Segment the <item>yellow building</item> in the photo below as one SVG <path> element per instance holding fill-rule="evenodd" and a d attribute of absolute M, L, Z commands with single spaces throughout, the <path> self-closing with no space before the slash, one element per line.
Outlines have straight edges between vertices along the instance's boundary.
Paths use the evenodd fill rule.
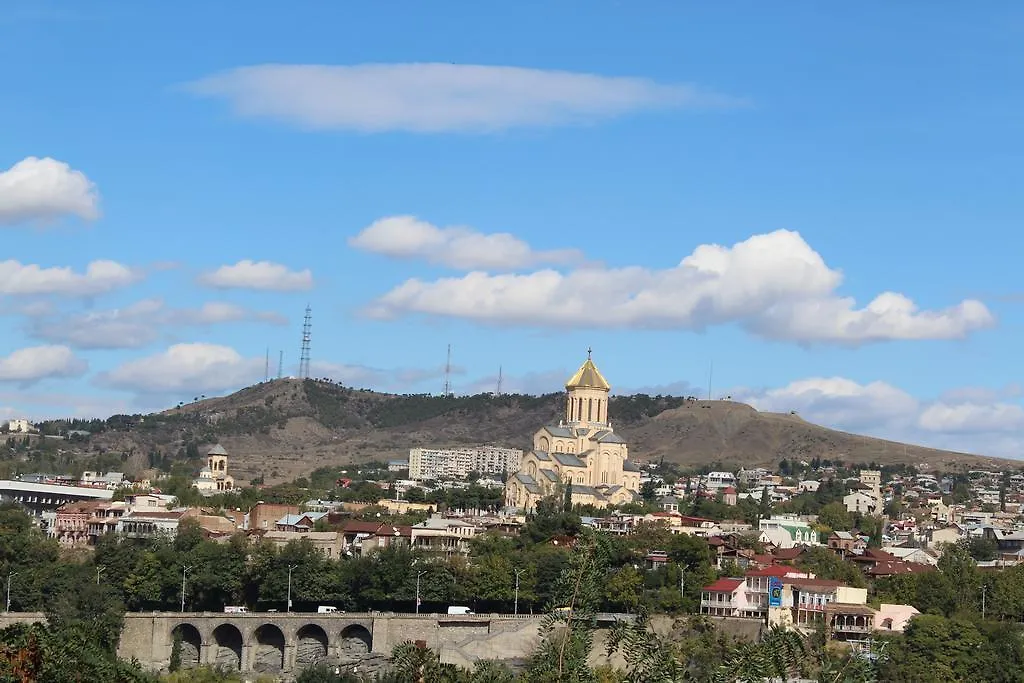
<path fill-rule="evenodd" d="M 639 496 L 640 469 L 628 460 L 628 447 L 624 440 L 614 432 L 608 417 L 608 409 L 610 386 L 594 364 L 589 351 L 587 360 L 566 384 L 565 418 L 556 425 L 545 426 L 534 434 L 533 450 L 524 456 L 519 471 L 509 479 L 505 488 L 506 506 L 524 511 L 532 511 L 540 499 L 555 492 L 560 484 L 571 487 L 572 504 L 590 504 L 601 507 L 631 502 Z"/>

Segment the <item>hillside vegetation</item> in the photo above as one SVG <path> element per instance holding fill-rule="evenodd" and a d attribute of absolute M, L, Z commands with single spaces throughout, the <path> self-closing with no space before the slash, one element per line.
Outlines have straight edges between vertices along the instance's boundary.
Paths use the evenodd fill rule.
<path fill-rule="evenodd" d="M 564 400 L 562 393 L 538 396 L 481 394 L 472 396 L 394 395 L 349 388 L 326 381 L 283 379 L 258 384 L 227 396 L 197 400 L 160 413 L 143 416 L 117 416 L 104 420 L 45 423 L 43 429 L 52 433 L 69 430 L 88 430 L 92 436 L 76 439 L 81 450 L 126 453 L 133 464 L 143 467 L 180 459 L 197 460 L 201 446 L 220 441 L 232 455 L 231 470 L 241 482 L 261 475 L 270 483 L 306 475 L 313 469 L 375 460 L 404 459 L 411 447 L 492 444 L 527 449 L 536 428 L 559 420 Z M 797 416 L 759 412 L 742 403 L 642 395 L 612 396 L 609 412 L 614 428 L 629 441 L 632 457 L 645 460 L 664 460 L 691 466 L 774 466 L 783 458 L 838 460 L 851 463 L 906 464 L 926 463 L 933 468 L 985 467 L 1005 461 L 908 445 L 845 433 L 810 424 Z"/>

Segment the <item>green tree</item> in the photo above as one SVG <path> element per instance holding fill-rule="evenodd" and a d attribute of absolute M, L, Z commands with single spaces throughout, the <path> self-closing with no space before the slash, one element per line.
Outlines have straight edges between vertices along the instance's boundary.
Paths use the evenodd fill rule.
<path fill-rule="evenodd" d="M 632 566 L 625 566 L 611 573 L 604 584 L 604 599 L 610 608 L 617 611 L 634 612 L 640 604 L 644 582 L 643 574 Z"/>
<path fill-rule="evenodd" d="M 842 503 L 837 501 L 826 504 L 820 510 L 818 514 L 818 523 L 823 526 L 835 531 L 849 531 L 853 526 L 853 521 L 850 514 Z"/>

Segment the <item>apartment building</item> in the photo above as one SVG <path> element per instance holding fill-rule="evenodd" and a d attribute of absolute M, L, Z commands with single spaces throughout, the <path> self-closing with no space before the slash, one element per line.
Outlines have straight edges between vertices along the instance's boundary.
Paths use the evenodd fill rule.
<path fill-rule="evenodd" d="M 429 479 L 455 479 L 464 478 L 472 472 L 483 473 L 513 473 L 519 470 L 523 456 L 523 450 L 490 446 L 445 449 L 423 448 L 410 448 L 409 461 L 409 478 L 418 481 Z"/>

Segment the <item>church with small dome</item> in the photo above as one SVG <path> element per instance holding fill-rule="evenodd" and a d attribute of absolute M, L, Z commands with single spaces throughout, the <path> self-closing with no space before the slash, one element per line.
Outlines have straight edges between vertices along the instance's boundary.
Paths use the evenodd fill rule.
<path fill-rule="evenodd" d="M 565 417 L 556 425 L 544 426 L 534 434 L 532 451 L 524 455 L 519 471 L 508 480 L 505 489 L 506 506 L 531 513 L 539 500 L 554 493 L 562 486 L 571 491 L 572 504 L 590 504 L 600 508 L 631 502 L 639 498 L 640 471 L 628 458 L 628 445 L 614 430 L 608 414 L 610 386 L 594 363 L 589 349 L 587 359 L 566 384 Z"/>
<path fill-rule="evenodd" d="M 208 449 L 206 466 L 201 469 L 193 484 L 203 495 L 211 495 L 232 490 L 234 486 L 234 480 L 228 473 L 228 452 L 219 443 Z"/>

